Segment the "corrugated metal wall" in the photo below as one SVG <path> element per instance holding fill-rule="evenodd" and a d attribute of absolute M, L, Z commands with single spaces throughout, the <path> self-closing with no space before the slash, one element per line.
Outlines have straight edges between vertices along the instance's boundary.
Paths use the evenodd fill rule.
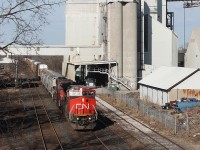
<path fill-rule="evenodd" d="M 140 85 L 140 99 L 151 102 L 155 104 L 157 104 L 161 106 L 164 105 L 164 104 L 169 102 L 169 93 L 165 91 L 160 90 L 148 87 Z"/>

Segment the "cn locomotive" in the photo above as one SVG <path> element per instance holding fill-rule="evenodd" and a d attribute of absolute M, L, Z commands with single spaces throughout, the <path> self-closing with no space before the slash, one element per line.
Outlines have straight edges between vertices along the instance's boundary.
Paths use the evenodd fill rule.
<path fill-rule="evenodd" d="M 58 106 L 62 111 L 65 115 L 65 116 L 70 123 L 73 128 L 77 130 L 93 129 L 96 125 L 97 118 L 96 103 L 95 94 L 95 90 L 91 88 L 86 87 L 82 85 L 78 85 L 73 81 L 56 72 L 49 69 L 47 65 L 33 60 L 31 59 L 26 58 L 25 60 L 35 75 L 35 78 L 41 81 L 43 85 L 47 90 L 50 94 L 52 98 L 56 102 Z"/>
<path fill-rule="evenodd" d="M 65 116 L 67 117 L 71 124 L 74 129 L 79 130 L 88 129 L 92 129 L 96 126 L 97 116 L 96 105 L 95 94 L 95 90 L 87 87 L 81 86 L 75 85 L 77 86 L 72 86 L 67 92 L 67 105 L 65 105 Z"/>

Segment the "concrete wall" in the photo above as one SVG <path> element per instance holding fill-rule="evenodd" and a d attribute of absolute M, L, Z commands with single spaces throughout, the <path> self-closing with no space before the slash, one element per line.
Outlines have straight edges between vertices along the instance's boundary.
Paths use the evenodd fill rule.
<path fill-rule="evenodd" d="M 150 37 L 152 41 L 152 47 L 149 47 L 149 52 L 147 52 L 144 54 L 148 56 L 145 57 L 151 57 L 152 59 L 151 65 L 156 66 L 177 66 L 178 64 L 178 39 L 177 37 L 172 31 L 165 27 L 160 23 L 151 19 L 152 25 L 152 30 L 151 37 Z"/>
<path fill-rule="evenodd" d="M 39 45 L 34 47 L 29 47 L 15 46 L 9 47 L 9 49 L 13 54 L 18 55 L 45 55 L 52 56 L 50 55 L 57 56 L 61 56 L 66 55 L 70 53 L 70 48 L 66 47 L 63 45 L 51 45 L 45 46 L 45 45 L 43 46 Z M 3 54 L 5 53 L 2 53 L 0 50 L 0 54 Z"/>
<path fill-rule="evenodd" d="M 200 29 L 194 29 L 192 32 L 189 43 L 187 50 L 185 54 L 185 67 L 194 68 L 200 68 Z"/>
<path fill-rule="evenodd" d="M 122 77 L 123 75 L 123 38 L 123 18 L 122 3 L 116 2 L 118 3 L 112 3 L 108 4 L 108 31 L 108 59 L 110 60 L 114 60 L 118 62 L 119 71 L 118 73 L 119 77 Z"/>
<path fill-rule="evenodd" d="M 144 46 L 148 49 L 144 52 L 145 64 L 147 64 L 155 66 L 177 66 L 178 64 L 178 39 L 176 35 L 170 30 L 167 28 L 166 28 L 160 23 L 156 21 L 155 21 L 149 17 L 149 22 L 153 23 L 149 25 L 149 29 L 147 31 L 150 33 L 146 35 L 148 36 L 148 40 L 149 41 L 144 43 L 149 45 Z"/>
<path fill-rule="evenodd" d="M 18 55 L 41 55 L 46 56 L 44 55 L 53 56 L 57 56 L 70 55 L 71 57 L 71 58 L 77 54 L 79 54 L 81 59 L 82 60 L 87 61 L 91 61 L 95 59 L 103 59 L 103 52 L 102 47 L 72 47 L 60 46 L 51 45 L 47 46 L 36 46 L 35 48 L 31 47 L 30 48 L 26 47 L 16 47 L 14 46 L 9 48 L 9 49 L 13 54 Z M 0 54 L 5 55 L 2 51 Z"/>
<path fill-rule="evenodd" d="M 145 8 L 144 12 L 149 12 L 150 16 L 155 20 L 159 21 L 161 23 L 165 26 L 166 26 L 166 0 L 142 0 L 142 3 L 144 3 L 144 10 Z"/>
<path fill-rule="evenodd" d="M 79 47 L 86 46 L 99 46 L 102 42 L 101 40 L 100 42 L 101 31 L 101 27 L 100 29 L 101 24 L 100 19 L 100 11 L 99 7 L 98 0 L 84 0 L 84 4 L 82 0 L 68 0 L 66 3 L 66 35 L 65 42 L 66 46 L 75 46 Z"/>
<path fill-rule="evenodd" d="M 136 89 L 137 87 L 137 3 L 128 3 L 123 6 L 123 76 L 128 79 L 132 82 L 132 88 Z"/>

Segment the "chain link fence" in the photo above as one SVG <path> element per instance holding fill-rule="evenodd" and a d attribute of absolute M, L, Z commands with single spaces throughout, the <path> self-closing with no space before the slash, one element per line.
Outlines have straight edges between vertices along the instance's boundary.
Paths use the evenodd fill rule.
<path fill-rule="evenodd" d="M 200 132 L 200 125 L 199 127 L 200 121 L 200 114 L 195 115 L 195 117 L 191 117 L 186 113 L 176 115 L 172 115 L 168 112 L 161 109 L 160 110 L 158 109 L 154 106 L 150 105 L 144 101 L 137 99 L 136 96 L 122 93 L 118 92 L 120 91 L 115 91 L 109 90 L 105 88 L 102 88 L 101 94 L 104 96 L 107 96 L 112 97 L 118 101 L 122 102 L 123 104 L 141 112 L 146 116 L 147 116 L 156 120 L 157 121 L 161 122 L 165 127 L 169 129 L 176 134 L 178 133 L 189 134 L 193 134 Z"/>

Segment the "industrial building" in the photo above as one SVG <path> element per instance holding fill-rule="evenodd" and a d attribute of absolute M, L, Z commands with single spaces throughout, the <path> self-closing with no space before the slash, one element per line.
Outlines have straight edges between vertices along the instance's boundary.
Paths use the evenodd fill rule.
<path fill-rule="evenodd" d="M 120 88 L 124 87 L 128 89 L 137 89 L 137 82 L 146 75 L 147 75 L 160 66 L 178 66 L 178 37 L 173 31 L 173 13 L 167 11 L 167 0 L 137 0 L 68 0 L 66 4 L 66 45 L 70 50 L 70 54 L 64 56 L 63 67 L 62 73 L 74 80 L 78 75 L 83 81 L 85 77 L 90 76 L 94 77 L 98 76 L 98 80 L 102 77 L 105 82 L 114 82 L 119 83 Z"/>
<path fill-rule="evenodd" d="M 15 67 L 15 63 L 14 60 L 8 57 L 0 57 L 0 77 L 1 79 L 1 75 L 7 74 L 11 71 L 13 71 L 11 70 Z"/>
<path fill-rule="evenodd" d="M 174 28 L 173 20 L 174 22 L 173 12 L 167 12 L 167 2 L 180 1 L 182 0 L 99 0 L 69 0 L 66 2 L 66 6 L 65 17 L 66 15 L 65 45 L 45 46 L 37 46 L 28 48 L 15 46 L 9 48 L 10 51 L 17 55 L 23 55 L 64 56 L 62 66 L 62 74 L 75 81 L 77 79 L 84 81 L 88 76 L 97 79 L 98 85 L 106 85 L 113 82 L 117 83 L 120 89 L 125 88 L 130 90 L 139 88 L 137 82 L 161 66 L 175 67 L 178 66 L 178 38 L 173 30 Z M 188 49 L 187 53 L 189 54 L 191 50 Z M 195 63 L 191 62 L 192 66 Z M 191 5 L 186 6 L 191 7 Z"/>
<path fill-rule="evenodd" d="M 194 68 L 200 68 L 200 29 L 194 29 L 192 32 L 189 43 L 187 50 L 185 54 L 185 67 Z"/>
<path fill-rule="evenodd" d="M 188 97 L 200 99 L 200 83 L 199 85 L 200 79 L 200 70 L 198 69 L 191 68 L 177 67 L 164 67 L 164 66 L 157 69 L 151 74 L 147 76 L 139 82 L 140 97 L 142 100 L 146 100 L 159 105 L 161 106 L 172 101 L 179 100 L 184 97 Z"/>

